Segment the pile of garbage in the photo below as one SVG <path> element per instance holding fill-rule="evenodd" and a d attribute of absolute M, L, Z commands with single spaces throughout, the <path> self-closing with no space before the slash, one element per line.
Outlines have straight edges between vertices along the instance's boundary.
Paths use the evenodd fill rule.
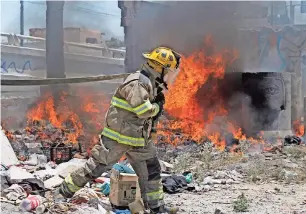
<path fill-rule="evenodd" d="M 138 182 L 138 178 L 127 159 L 123 159 L 114 165 L 112 169 L 91 182 L 87 183 L 85 187 L 76 192 L 72 198 L 68 199 L 63 198 L 59 193 L 59 188 L 65 177 L 77 168 L 85 164 L 86 160 L 83 156 L 66 160 L 57 163 L 49 158 L 43 152 L 35 153 L 35 150 L 30 150 L 28 145 L 24 145 L 27 152 L 22 155 L 17 156 L 14 151 L 11 143 L 1 129 L 1 144 L 2 154 L 7 154 L 1 156 L 1 202 L 5 207 L 5 204 L 15 205 L 21 212 L 50 213 L 105 213 L 144 213 L 145 207 L 141 198 Z M 191 172 L 186 172 L 180 175 L 175 175 L 172 173 L 173 165 L 166 162 L 160 161 L 162 169 L 162 180 L 165 192 L 171 194 L 186 191 L 193 191 L 192 180 L 192 176 Z M 130 187 L 125 190 L 125 194 L 120 194 L 119 190 L 123 187 L 119 185 L 124 185 Z"/>
<path fill-rule="evenodd" d="M 81 155 L 81 153 L 84 158 L 88 156 L 85 151 L 82 151 L 82 147 L 89 146 L 82 142 L 91 142 L 83 135 L 77 136 L 73 133 L 76 131 L 72 128 L 59 128 L 55 127 L 51 124 L 40 124 L 40 122 L 36 122 L 25 128 L 12 131 L 4 130 L 5 134 L 11 143 L 11 145 L 16 154 L 19 160 L 25 161 L 30 154 L 42 154 L 46 156 L 48 161 L 52 160 L 58 163 L 62 160 L 67 161 L 72 158 L 75 154 Z M 71 138 L 75 139 L 77 137 L 79 144 L 71 143 Z M 60 151 L 61 154 L 59 155 L 57 151 Z M 69 127 L 69 123 L 68 125 L 65 127 Z M 57 156 L 62 156 L 60 158 Z"/>

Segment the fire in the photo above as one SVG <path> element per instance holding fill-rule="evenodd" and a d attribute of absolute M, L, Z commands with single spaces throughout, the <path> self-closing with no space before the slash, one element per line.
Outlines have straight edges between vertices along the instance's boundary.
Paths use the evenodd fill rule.
<path fill-rule="evenodd" d="M 85 136 L 86 140 L 91 141 L 84 143 L 96 142 L 96 137 L 102 129 L 104 120 L 105 113 L 108 108 L 109 99 L 106 98 L 103 94 L 98 96 L 93 95 L 83 88 L 76 91 L 77 96 L 69 96 L 67 92 L 62 91 L 58 100 L 54 98 L 51 93 L 47 93 L 42 96 L 37 104 L 28 111 L 27 116 L 28 127 L 26 129 L 27 131 L 31 131 L 34 125 L 41 139 L 48 139 L 54 140 L 57 138 L 56 133 L 50 136 L 46 130 L 48 123 L 61 131 L 65 134 L 64 143 L 77 143 L 80 136 Z"/>
<path fill-rule="evenodd" d="M 295 135 L 297 135 L 299 137 L 303 136 L 305 132 L 304 124 L 301 124 L 303 123 L 299 120 L 293 122 L 293 127 Z"/>
<path fill-rule="evenodd" d="M 244 140 L 248 138 L 242 133 L 242 129 L 227 119 L 228 111 L 224 102 L 218 91 L 218 80 L 223 80 L 227 66 L 231 64 L 237 59 L 239 54 L 236 50 L 224 50 L 218 51 L 215 47 L 211 37 L 206 37 L 203 49 L 188 56 L 182 57 L 181 70 L 176 79 L 173 85 L 170 86 L 166 98 L 165 110 L 170 116 L 176 119 L 161 123 L 158 126 L 159 130 L 158 133 L 167 141 L 175 145 L 182 140 L 190 139 L 197 142 L 202 142 L 208 139 L 217 147 L 223 150 L 226 146 L 225 133 L 231 133 L 235 139 Z M 177 138 L 173 140 L 173 129 L 182 133 L 181 139 Z M 254 139 L 250 140 L 259 141 Z"/>

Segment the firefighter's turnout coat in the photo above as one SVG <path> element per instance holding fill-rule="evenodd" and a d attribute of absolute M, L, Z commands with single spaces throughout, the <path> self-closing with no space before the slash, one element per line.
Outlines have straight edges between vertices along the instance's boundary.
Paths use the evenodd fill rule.
<path fill-rule="evenodd" d="M 111 169 L 114 164 L 125 154 L 138 176 L 143 200 L 151 208 L 155 208 L 164 204 L 163 197 L 163 190 L 161 180 L 161 168 L 157 156 L 156 151 L 151 138 L 152 118 L 159 113 L 159 106 L 153 102 L 157 92 L 155 81 L 158 74 L 145 64 L 141 70 L 129 75 L 117 89 L 112 98 L 110 107 L 105 118 L 105 126 L 101 134 L 101 142 L 92 149 L 92 157 L 86 162 L 85 166 L 78 169 L 65 179 L 69 191 L 74 192 L 83 187 L 87 182 L 100 176 L 104 172 Z"/>

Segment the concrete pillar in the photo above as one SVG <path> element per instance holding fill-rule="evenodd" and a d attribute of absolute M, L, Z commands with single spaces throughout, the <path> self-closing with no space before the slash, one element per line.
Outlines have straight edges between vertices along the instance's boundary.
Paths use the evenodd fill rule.
<path fill-rule="evenodd" d="M 292 133 L 291 128 L 291 73 L 265 72 L 261 72 L 259 73 L 243 73 L 242 76 L 244 91 L 247 96 L 243 101 L 243 130 L 250 136 L 256 136 L 260 131 L 264 131 L 266 137 L 283 137 Z"/>
<path fill-rule="evenodd" d="M 300 63 L 297 63 L 295 71 L 292 75 L 291 78 L 292 85 L 291 83 L 292 109 L 291 114 L 292 124 L 295 122 L 304 123 L 304 99 L 303 94 L 302 79 L 302 75 Z"/>
<path fill-rule="evenodd" d="M 303 114 L 304 116 L 304 103 L 302 83 L 302 69 L 301 65 L 302 61 L 302 53 L 305 48 L 306 44 L 306 31 L 304 30 L 289 26 L 285 26 L 280 32 L 281 38 L 279 45 L 279 50 L 281 55 L 284 59 L 286 66 L 285 72 L 292 73 L 291 78 L 292 83 L 291 86 L 292 105 L 291 110 L 291 117 L 292 125 L 294 122 L 303 123 L 304 119 Z"/>

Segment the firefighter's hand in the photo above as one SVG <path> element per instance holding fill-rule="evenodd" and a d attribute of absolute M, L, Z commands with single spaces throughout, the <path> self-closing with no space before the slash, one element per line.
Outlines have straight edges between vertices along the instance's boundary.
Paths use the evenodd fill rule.
<path fill-rule="evenodd" d="M 161 115 L 163 111 L 163 109 L 165 102 L 165 98 L 163 93 L 160 93 L 155 97 L 154 102 L 159 105 L 159 113 L 152 119 L 154 120 L 158 119 Z"/>
<path fill-rule="evenodd" d="M 157 95 L 154 100 L 154 102 L 158 103 L 158 104 L 163 106 L 165 102 L 165 97 L 163 93 L 162 92 L 158 94 Z"/>

